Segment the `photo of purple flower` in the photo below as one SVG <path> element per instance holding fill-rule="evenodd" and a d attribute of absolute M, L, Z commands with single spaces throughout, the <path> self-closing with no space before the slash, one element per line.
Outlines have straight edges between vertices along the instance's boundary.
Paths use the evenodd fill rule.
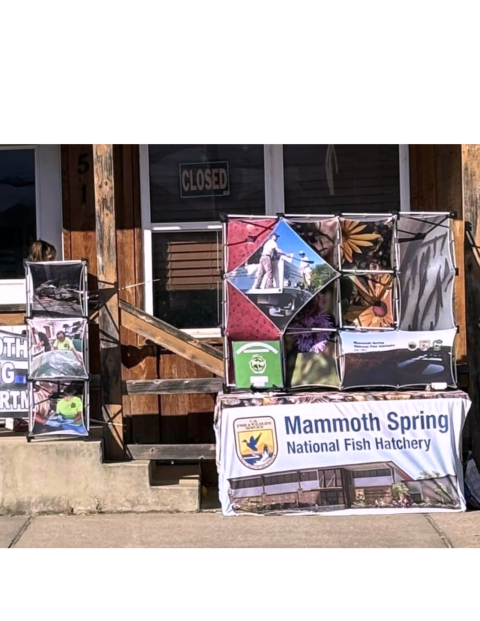
<path fill-rule="evenodd" d="M 307 332 L 299 332 L 292 335 L 294 344 L 300 353 L 320 353 L 324 351 L 328 341 L 331 340 L 331 332 L 315 332 L 309 331 L 313 328 L 332 328 L 334 323 L 330 315 L 323 310 L 319 310 L 314 315 L 310 315 L 298 320 L 290 325 L 290 329 L 293 333 L 294 330 L 304 330 Z"/>

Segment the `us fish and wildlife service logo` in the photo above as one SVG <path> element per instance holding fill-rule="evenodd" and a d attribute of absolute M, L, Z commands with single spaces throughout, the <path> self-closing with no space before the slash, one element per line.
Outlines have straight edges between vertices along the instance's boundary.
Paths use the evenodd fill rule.
<path fill-rule="evenodd" d="M 275 422 L 273 418 L 268 416 L 263 417 L 235 419 L 234 424 L 234 429 L 236 444 L 237 455 L 244 466 L 255 470 L 261 470 L 271 465 L 277 457 L 278 449 Z"/>
<path fill-rule="evenodd" d="M 257 354 L 251 357 L 249 364 L 250 368 L 255 374 L 259 374 L 265 372 L 267 366 L 267 362 L 261 355 Z"/>

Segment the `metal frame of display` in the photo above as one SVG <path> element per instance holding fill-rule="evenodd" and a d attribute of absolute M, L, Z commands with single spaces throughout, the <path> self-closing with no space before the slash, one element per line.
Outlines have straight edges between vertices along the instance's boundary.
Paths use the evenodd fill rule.
<path fill-rule="evenodd" d="M 228 258 L 227 228 L 229 220 L 242 220 L 246 221 L 263 220 L 279 221 L 283 218 L 288 223 L 316 222 L 334 218 L 338 219 L 337 235 L 338 267 L 332 266 L 340 275 L 328 284 L 333 284 L 336 296 L 338 323 L 334 328 L 313 328 L 309 330 L 289 330 L 288 325 L 283 330 L 279 329 L 279 339 L 283 352 L 285 335 L 297 333 L 335 332 L 337 341 L 337 355 L 336 364 L 340 381 L 339 390 L 344 390 L 345 366 L 345 354 L 342 347 L 341 332 L 363 333 L 368 332 L 399 332 L 401 314 L 400 257 L 398 235 L 398 225 L 402 218 L 417 218 L 425 222 L 432 218 L 443 216 L 448 224 L 448 260 L 454 279 L 458 273 L 455 260 L 454 241 L 451 221 L 457 215 L 452 212 L 393 212 L 379 214 L 342 212 L 333 214 L 311 215 L 278 214 L 274 216 L 257 215 L 259 216 L 225 215 L 222 219 L 222 251 L 224 270 L 222 274 L 222 336 L 224 345 L 225 369 L 225 378 L 224 391 L 229 392 L 238 390 L 245 392 L 245 389 L 236 389 L 234 381 L 230 381 L 230 371 L 231 361 L 227 322 L 229 301 L 227 292 Z M 343 322 L 342 303 L 340 288 L 343 275 L 358 276 L 367 275 L 372 273 L 393 274 L 392 297 L 393 327 L 345 326 Z M 340 222 L 341 218 L 366 220 L 371 222 L 389 218 L 393 218 L 391 257 L 392 268 L 388 270 L 374 270 L 342 269 L 341 256 L 341 244 L 342 236 Z M 282 392 L 296 392 L 307 389 L 318 390 L 332 389 L 330 385 L 306 385 L 291 387 L 286 385 Z M 457 385 L 457 378 L 454 349 L 455 341 L 454 336 L 450 356 L 451 376 L 453 380 L 452 389 Z M 397 386 L 381 385 L 385 388 L 406 389 L 422 387 L 431 387 L 432 383 L 424 382 L 417 384 L 412 384 Z M 459 329 L 456 325 L 453 304 L 450 304 L 452 329 Z M 283 359 L 284 378 L 286 383 L 286 355 Z M 272 389 L 259 389 L 255 388 L 255 392 L 273 392 Z M 350 386 L 347 390 L 359 389 Z"/>
<path fill-rule="evenodd" d="M 90 430 L 90 381 L 89 358 L 88 309 L 87 261 L 63 261 L 41 262 L 36 263 L 25 261 L 27 302 L 26 306 L 27 320 L 28 363 L 29 371 L 27 378 L 28 383 L 29 405 L 28 428 L 27 441 L 38 438 L 72 439 L 77 438 L 84 439 L 88 438 Z M 81 321 L 84 325 L 84 330 L 82 348 L 84 366 L 86 373 L 80 377 L 74 376 L 31 377 L 30 373 L 32 360 L 32 341 L 31 337 L 32 329 L 31 321 L 37 321 L 44 320 L 50 322 L 60 321 L 69 322 L 76 322 Z M 83 407 L 82 417 L 86 433 L 81 435 L 61 430 L 34 434 L 35 418 L 34 385 L 39 383 L 62 384 L 73 384 L 82 385 L 83 389 L 82 399 Z M 33 311 L 33 282 L 30 265 L 39 265 L 43 264 L 51 268 L 57 266 L 80 265 L 79 290 L 81 315 L 66 314 L 62 315 L 61 313 L 53 315 L 46 312 Z"/>

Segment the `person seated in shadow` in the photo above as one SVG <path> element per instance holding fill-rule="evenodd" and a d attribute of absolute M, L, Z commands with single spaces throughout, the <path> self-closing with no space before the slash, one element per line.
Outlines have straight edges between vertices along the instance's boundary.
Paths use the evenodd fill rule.
<path fill-rule="evenodd" d="M 55 261 L 57 253 L 56 248 L 51 244 L 43 240 L 35 240 L 30 247 L 28 261 L 31 262 L 38 262 Z"/>

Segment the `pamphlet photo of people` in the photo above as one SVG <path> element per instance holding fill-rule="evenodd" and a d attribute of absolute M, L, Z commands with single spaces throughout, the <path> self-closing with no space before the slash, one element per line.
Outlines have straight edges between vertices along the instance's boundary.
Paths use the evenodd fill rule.
<path fill-rule="evenodd" d="M 47 319 L 38 318 L 27 320 L 29 341 L 30 377 L 36 379 L 59 377 L 67 379 L 88 379 L 84 356 L 84 345 L 86 325 L 86 320 L 82 319 L 77 320 L 73 319 Z"/>
<path fill-rule="evenodd" d="M 85 423 L 85 384 L 81 382 L 54 382 L 36 381 L 31 384 L 31 400 L 33 407 L 30 423 L 30 435 L 34 436 L 54 434 L 86 436 L 88 434 Z"/>

